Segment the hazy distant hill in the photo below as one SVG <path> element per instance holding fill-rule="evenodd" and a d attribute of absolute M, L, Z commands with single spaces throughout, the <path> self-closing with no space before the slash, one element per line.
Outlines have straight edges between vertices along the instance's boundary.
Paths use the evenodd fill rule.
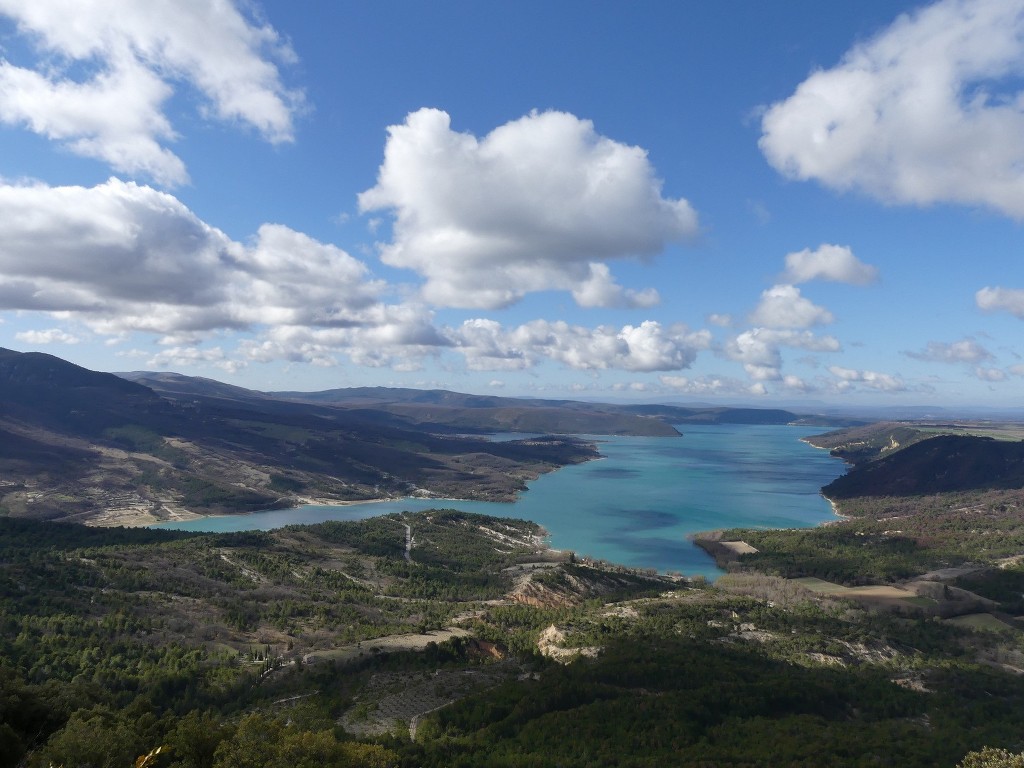
<path fill-rule="evenodd" d="M 273 397 L 304 401 L 367 406 L 377 404 L 410 403 L 436 405 L 463 408 L 493 408 L 514 405 L 530 407 L 563 407 L 584 409 L 589 408 L 589 404 L 568 400 L 534 399 L 465 394 L 447 390 L 424 390 L 408 388 L 374 387 L 334 388 L 317 392 L 282 391 L 270 393 Z"/>
<path fill-rule="evenodd" d="M 631 413 L 619 406 L 572 401 L 472 395 L 443 390 L 419 390 L 403 388 L 363 387 L 309 393 L 297 392 L 274 392 L 272 396 L 293 401 L 324 404 L 353 409 L 364 409 L 391 414 L 401 423 L 411 427 L 443 431 L 472 432 L 547 432 L 570 434 L 591 434 L 673 436 L 680 434 L 668 422 Z"/>
<path fill-rule="evenodd" d="M 348 409 L 375 423 L 447 433 L 531 432 L 577 434 L 607 434 L 661 436 L 678 435 L 673 424 L 863 424 L 857 420 L 814 416 L 776 408 L 729 407 L 707 405 L 685 406 L 658 404 L 621 404 L 577 401 L 561 399 L 520 398 L 469 394 L 440 389 L 424 390 L 408 388 L 370 387 L 339 388 L 313 392 L 288 391 L 258 392 L 204 378 L 169 373 L 134 372 L 117 374 L 146 385 L 163 394 L 176 397 L 213 397 L 240 401 L 261 400 L 267 408 L 270 401 L 308 404 Z"/>
<path fill-rule="evenodd" d="M 450 425 L 465 430 L 542 432 L 549 431 L 572 433 L 662 435 L 677 434 L 672 424 L 771 424 L 808 423 L 808 418 L 786 410 L 720 407 L 695 407 L 598 403 L 563 400 L 520 398 L 472 395 L 442 390 L 420 390 L 400 388 L 362 387 L 309 393 L 295 392 L 274 392 L 271 396 L 305 402 L 327 403 L 350 408 L 361 407 L 387 411 L 402 417 L 412 424 Z"/>
<path fill-rule="evenodd" d="M 261 392 L 223 383 L 209 378 L 188 376 L 169 372 L 157 372 L 137 371 L 135 372 L 119 372 L 113 375 L 145 386 L 161 393 L 187 396 L 220 397 L 226 399 L 245 401 L 250 400 L 266 400 L 269 396 Z"/>
<path fill-rule="evenodd" d="M 779 409 L 764 409 L 729 407 L 688 407 L 664 405 L 644 405 L 620 406 L 626 412 L 660 419 L 667 422 L 682 424 L 690 423 L 701 424 L 749 424 L 782 425 L 800 421 L 805 423 L 808 417 L 802 417 L 791 411 Z"/>
<path fill-rule="evenodd" d="M 615 407 L 567 401 L 518 399 L 470 395 L 440 390 L 373 388 L 340 389 L 309 393 L 295 392 L 264 393 L 225 384 L 208 379 L 169 373 L 132 372 L 119 375 L 147 386 L 164 395 L 178 400 L 209 399 L 223 402 L 230 401 L 277 413 L 315 413 L 330 418 L 352 418 L 377 428 L 409 429 L 441 434 L 462 434 L 504 432 L 676 436 L 680 434 L 666 422 L 621 411 Z"/>

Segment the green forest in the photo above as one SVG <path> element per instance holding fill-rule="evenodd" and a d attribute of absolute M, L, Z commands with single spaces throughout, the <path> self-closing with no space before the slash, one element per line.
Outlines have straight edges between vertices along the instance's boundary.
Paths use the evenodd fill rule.
<path fill-rule="evenodd" d="M 808 589 L 789 572 L 854 581 L 853 571 L 889 579 L 903 550 L 874 540 L 854 548 L 857 526 L 742 534 L 764 549 L 712 584 L 584 562 L 545 549 L 533 523 L 438 510 L 266 532 L 202 534 L 139 529 L 108 529 L 0 518 L 0 766 L 155 766 L 189 768 L 316 766 L 644 766 L 682 765 L 793 766 L 954 766 L 974 749 L 1024 749 L 1019 726 L 1024 710 L 1024 648 L 1013 620 L 980 625 L 942 619 L 925 610 L 888 610 Z M 1012 566 L 962 576 L 951 589 L 972 590 L 999 604 L 996 617 L 1019 605 L 1024 571 Z M 950 549 L 918 543 L 921 566 Z M 793 563 L 815 550 L 820 558 L 798 570 Z"/>

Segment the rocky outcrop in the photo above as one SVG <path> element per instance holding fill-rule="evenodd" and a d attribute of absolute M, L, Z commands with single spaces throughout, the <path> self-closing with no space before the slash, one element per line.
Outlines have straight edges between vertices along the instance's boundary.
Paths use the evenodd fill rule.
<path fill-rule="evenodd" d="M 591 646 L 577 647 L 565 647 L 566 633 L 556 625 L 551 625 L 541 632 L 537 645 L 539 652 L 547 657 L 563 663 L 571 661 L 581 656 L 594 657 L 600 652 L 600 648 Z"/>
<path fill-rule="evenodd" d="M 549 568 L 539 569 L 523 574 L 507 597 L 513 601 L 537 607 L 562 607 L 575 605 L 587 599 L 617 593 L 628 589 L 635 590 L 638 585 L 647 584 L 653 587 L 676 583 L 668 577 L 635 573 L 625 569 L 617 573 L 586 565 L 566 564 Z"/>

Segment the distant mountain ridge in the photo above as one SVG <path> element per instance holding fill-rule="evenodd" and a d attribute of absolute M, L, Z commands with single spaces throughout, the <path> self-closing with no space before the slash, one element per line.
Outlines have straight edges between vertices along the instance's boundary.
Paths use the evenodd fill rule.
<path fill-rule="evenodd" d="M 337 414 L 340 410 L 374 425 L 447 434 L 465 434 L 502 432 L 678 436 L 678 431 L 665 421 L 640 416 L 613 406 L 558 400 L 534 400 L 472 395 L 442 390 L 421 390 L 398 388 L 368 388 L 336 389 L 319 392 L 258 392 L 210 380 L 165 373 L 135 372 L 121 375 L 167 396 L 177 398 L 213 398 L 251 404 L 259 402 L 261 408 L 285 410 L 299 407 L 329 409 L 321 412 Z"/>
<path fill-rule="evenodd" d="M 228 384 L 210 378 L 187 376 L 178 373 L 162 372 L 134 371 L 136 372 L 118 372 L 110 374 L 165 394 L 194 395 L 240 400 L 257 399 L 267 399 L 269 396 L 261 392 Z"/>
<path fill-rule="evenodd" d="M 781 409 L 616 404 L 555 399 L 520 398 L 469 394 L 440 389 L 424 390 L 405 388 L 373 387 L 338 388 L 313 392 L 287 391 L 259 392 L 221 383 L 213 380 L 170 373 L 133 372 L 118 374 L 171 397 L 215 397 L 243 402 L 259 399 L 268 407 L 270 402 L 297 403 L 345 409 L 375 423 L 417 430 L 428 429 L 437 433 L 460 434 L 503 432 L 672 436 L 680 434 L 673 424 L 762 424 L 819 423 L 816 419 Z"/>
<path fill-rule="evenodd" d="M 654 404 L 618 404 L 558 399 L 517 398 L 486 395 L 465 394 L 447 390 L 421 390 L 405 388 L 370 387 L 333 389 L 317 392 L 270 392 L 268 396 L 299 401 L 354 405 L 392 405 L 403 404 L 434 405 L 454 408 L 489 409 L 517 407 L 543 409 L 563 408 L 579 411 L 596 411 L 653 417 L 667 422 L 777 424 L 787 424 L 804 418 L 793 412 L 781 409 L 764 409 L 711 406 L 696 407 Z"/>

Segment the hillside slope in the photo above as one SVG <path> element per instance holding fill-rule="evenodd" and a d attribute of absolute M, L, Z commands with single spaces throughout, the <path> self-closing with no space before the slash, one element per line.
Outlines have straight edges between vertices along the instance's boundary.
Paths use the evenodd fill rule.
<path fill-rule="evenodd" d="M 951 435 L 942 435 L 921 440 L 876 460 L 860 464 L 822 489 L 827 497 L 837 499 L 865 496 L 898 496 L 921 495 L 959 491 L 1015 489 L 1024 487 L 1024 442 L 997 441 L 991 438 Z"/>
<path fill-rule="evenodd" d="M 554 438 L 504 442 L 442 436 L 385 423 L 368 413 L 269 399 L 215 382 L 202 384 L 201 390 L 165 397 L 137 382 L 88 370 L 51 356 L 0 351 L 0 514 L 108 523 L 139 523 L 185 515 L 235 512 L 286 506 L 311 498 L 327 501 L 359 500 L 411 494 L 510 501 L 536 475 L 598 455 L 592 445 L 571 439 Z"/>

